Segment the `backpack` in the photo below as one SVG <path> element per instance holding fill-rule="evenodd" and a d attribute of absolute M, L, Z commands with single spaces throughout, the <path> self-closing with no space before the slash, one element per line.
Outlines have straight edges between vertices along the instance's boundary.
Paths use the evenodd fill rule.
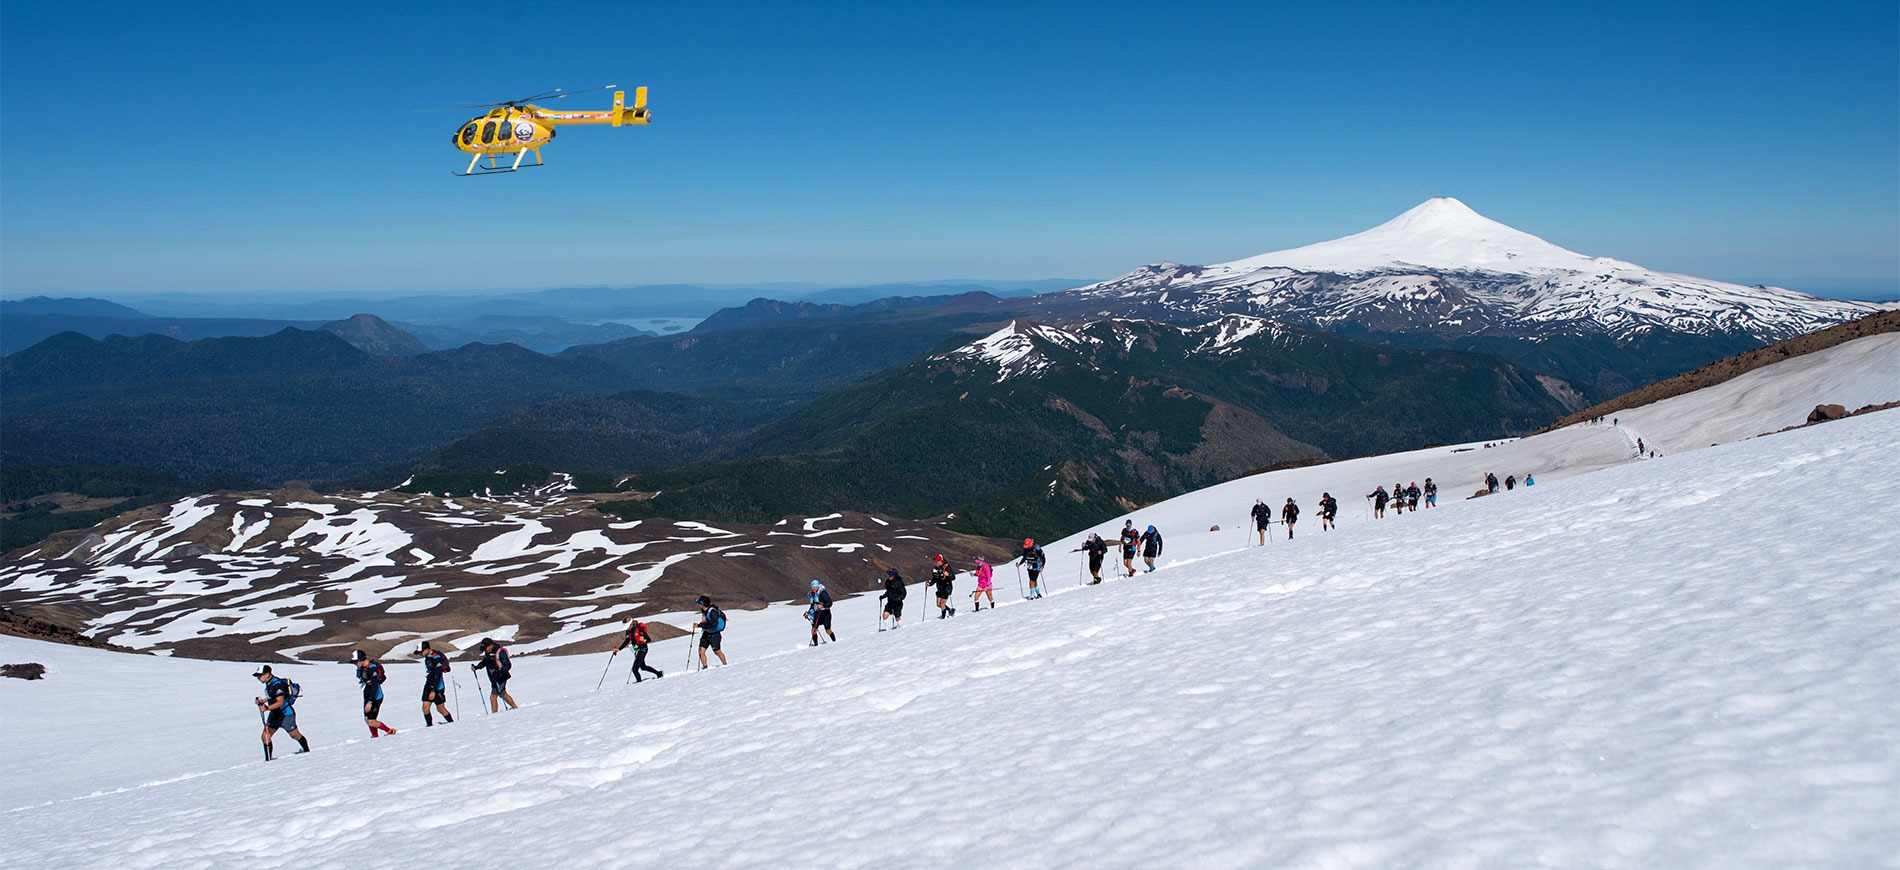
<path fill-rule="evenodd" d="M 636 646 L 647 646 L 650 641 L 647 626 L 642 622 L 634 622 L 633 641 Z"/>
<path fill-rule="evenodd" d="M 281 695 L 284 699 L 283 708 L 290 708 L 300 696 L 301 692 L 299 684 L 286 678 L 278 677 L 278 681 L 283 684 Z"/>
<path fill-rule="evenodd" d="M 727 621 L 725 615 L 721 609 L 715 606 L 710 608 L 707 614 L 707 620 L 711 627 L 709 630 L 714 633 L 724 632 Z"/>

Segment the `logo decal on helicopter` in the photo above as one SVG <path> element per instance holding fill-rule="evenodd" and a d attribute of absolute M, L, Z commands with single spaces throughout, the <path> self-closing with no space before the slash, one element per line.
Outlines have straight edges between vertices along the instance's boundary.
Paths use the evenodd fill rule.
<path fill-rule="evenodd" d="M 533 124 L 529 122 L 524 121 L 515 124 L 515 137 L 522 141 L 527 141 L 533 139 L 535 134 L 535 128 Z"/>

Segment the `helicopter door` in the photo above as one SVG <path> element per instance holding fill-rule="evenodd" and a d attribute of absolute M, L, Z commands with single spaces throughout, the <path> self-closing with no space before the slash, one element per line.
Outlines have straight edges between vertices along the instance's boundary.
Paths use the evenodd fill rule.
<path fill-rule="evenodd" d="M 468 145 L 472 143 L 477 133 L 478 125 L 472 122 L 464 127 L 460 134 L 460 142 L 464 145 Z"/>
<path fill-rule="evenodd" d="M 483 123 L 482 130 L 481 140 L 483 144 L 492 144 L 495 139 L 495 132 L 496 122 L 491 120 Z"/>

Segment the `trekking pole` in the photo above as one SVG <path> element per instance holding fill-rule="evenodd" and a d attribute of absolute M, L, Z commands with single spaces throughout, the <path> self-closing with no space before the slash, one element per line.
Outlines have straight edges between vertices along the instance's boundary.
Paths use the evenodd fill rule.
<path fill-rule="evenodd" d="M 692 673 L 693 655 L 693 647 L 697 632 L 697 624 L 689 631 L 689 643 L 687 648 L 688 658 L 688 671 Z"/>
<path fill-rule="evenodd" d="M 489 706 L 487 702 L 486 692 L 482 688 L 480 684 L 480 678 L 479 675 L 474 678 L 478 691 L 478 695 L 481 699 L 480 706 L 481 713 L 485 716 L 489 714 Z M 472 671 L 476 669 L 472 668 Z"/>
<path fill-rule="evenodd" d="M 1019 593 L 1023 598 L 1027 598 L 1026 590 L 1023 579 L 1020 561 L 1014 565 L 1019 581 Z"/>
<path fill-rule="evenodd" d="M 449 679 L 453 686 L 452 690 L 455 708 L 455 715 L 460 719 L 461 713 L 459 706 L 459 681 L 455 680 L 451 674 Z"/>
<path fill-rule="evenodd" d="M 604 668 L 600 679 L 597 683 L 596 691 L 598 691 L 604 683 L 604 679 L 611 667 L 611 663 L 617 655 L 618 647 L 610 655 L 610 660 Z"/>
<path fill-rule="evenodd" d="M 1086 554 L 1083 554 L 1078 560 L 1078 585 L 1085 585 L 1085 572 Z"/>

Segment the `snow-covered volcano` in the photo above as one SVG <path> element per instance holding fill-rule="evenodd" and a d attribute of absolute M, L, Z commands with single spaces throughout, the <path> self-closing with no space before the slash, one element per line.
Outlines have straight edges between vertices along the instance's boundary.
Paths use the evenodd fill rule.
<path fill-rule="evenodd" d="M 1331 330 L 1382 333 L 1426 333 L 1443 337 L 1490 335 L 1534 338 L 1603 334 L 1622 341 L 1656 330 L 1707 336 L 1747 336 L 1765 344 L 1881 310 L 1876 304 L 1825 299 L 1780 288 L 1741 285 L 1648 270 L 1632 263 L 1577 253 L 1480 215 L 1455 198 L 1436 197 L 1370 230 L 1334 240 L 1207 266 L 1156 263 L 1106 282 L 1036 298 L 1045 316 L 1059 321 L 1112 315 L 1171 320 L 1205 320 L 1218 313 L 1248 313 Z"/>

